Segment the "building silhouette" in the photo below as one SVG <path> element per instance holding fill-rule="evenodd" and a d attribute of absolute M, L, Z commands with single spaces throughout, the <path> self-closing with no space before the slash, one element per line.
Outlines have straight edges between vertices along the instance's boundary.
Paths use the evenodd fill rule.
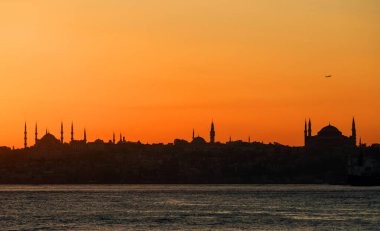
<path fill-rule="evenodd" d="M 312 126 L 310 118 L 308 124 L 305 120 L 304 135 L 304 139 L 305 147 L 310 148 L 324 148 L 347 147 L 356 147 L 356 129 L 355 120 L 353 117 L 352 126 L 352 132 L 351 136 L 344 136 L 340 130 L 334 126 L 330 124 L 321 129 L 314 137 L 312 134 Z"/>
<path fill-rule="evenodd" d="M 82 140 L 78 140 L 74 139 L 74 126 L 72 122 L 71 127 L 71 138 L 70 145 L 76 149 L 78 151 L 80 151 L 84 149 L 84 148 L 87 143 L 86 129 L 84 129 L 83 138 Z"/>
<path fill-rule="evenodd" d="M 61 146 L 61 142 L 53 135 L 47 131 L 46 131 L 45 135 L 39 139 L 37 137 L 35 147 L 38 149 L 51 150 L 59 148 Z"/>
<path fill-rule="evenodd" d="M 195 131 L 193 128 L 192 139 L 191 143 L 193 144 L 202 145 L 200 144 L 205 144 L 207 143 L 205 139 L 204 138 L 199 136 L 199 133 L 196 137 L 195 135 Z"/>
<path fill-rule="evenodd" d="M 35 139 L 35 148 L 40 149 L 49 150 L 53 149 L 57 149 L 63 145 L 64 145 L 64 133 L 63 122 L 61 122 L 60 129 L 60 139 L 57 138 L 46 129 L 46 131 L 44 135 L 39 139 L 38 134 L 38 125 L 36 122 L 35 127 L 35 133 L 34 131 Z M 79 148 L 87 143 L 87 140 L 86 129 L 84 129 L 83 140 L 75 140 L 74 137 L 74 127 L 72 122 L 71 127 L 71 138 L 70 145 L 73 147 L 79 147 Z M 25 122 L 24 129 L 24 148 L 28 148 L 27 141 L 27 125 Z"/>
<path fill-rule="evenodd" d="M 193 128 L 192 135 L 192 139 L 191 143 L 194 144 L 205 144 L 207 143 L 205 139 L 198 134 L 196 137 L 195 135 L 195 131 Z M 210 144 L 214 144 L 215 142 L 215 136 L 216 134 L 214 124 L 212 120 L 210 131 Z"/>

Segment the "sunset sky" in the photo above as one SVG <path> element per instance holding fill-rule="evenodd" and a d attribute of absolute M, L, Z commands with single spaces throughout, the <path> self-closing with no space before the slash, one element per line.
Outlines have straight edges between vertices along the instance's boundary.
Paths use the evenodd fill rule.
<path fill-rule="evenodd" d="M 380 1 L 372 0 L 194 0 L 189 1 L 169 0 L 61 0 L 54 1 L 22 0 L 1 0 L 0 8 L 0 145 L 22 147 L 24 121 L 28 124 L 28 145 L 34 145 L 34 125 L 38 122 L 40 137 L 47 128 L 58 137 L 61 120 L 65 127 L 65 140 L 69 141 L 70 123 L 74 122 L 76 138 L 82 138 L 86 126 L 88 141 L 100 138 L 108 142 L 114 132 L 123 134 L 127 140 L 153 143 L 160 142 L 171 142 L 176 138 L 191 139 L 192 129 L 208 140 L 211 120 L 215 122 L 216 140 L 224 142 L 231 136 L 234 141 L 238 139 L 271 142 L 303 146 L 303 128 L 305 118 L 312 118 L 314 134 L 330 122 L 346 135 L 350 135 L 352 116 L 356 118 L 358 134 L 366 143 L 380 143 Z"/>

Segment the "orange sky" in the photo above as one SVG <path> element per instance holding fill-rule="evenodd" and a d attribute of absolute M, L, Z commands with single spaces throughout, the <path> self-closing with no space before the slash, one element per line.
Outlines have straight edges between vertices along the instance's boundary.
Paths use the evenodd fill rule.
<path fill-rule="evenodd" d="M 233 139 L 248 139 L 268 142 L 272 141 L 293 145 L 303 145 L 303 125 L 305 117 L 312 117 L 314 132 L 330 122 L 349 136 L 352 117 L 356 117 L 358 134 L 367 143 L 380 142 L 380 1 L 370 0 L 256 0 L 212 0 L 208 1 L 146 0 L 61 0 L 53 1 L 2 0 L 0 6 L 0 145 L 21 147 L 23 143 L 23 124 L 27 121 L 29 144 L 33 144 L 34 123 L 38 121 L 41 135 L 46 128 L 58 136 L 61 121 L 64 121 L 66 142 L 69 137 L 70 122 L 74 121 L 77 138 L 82 138 L 82 128 L 87 127 L 89 141 L 99 138 L 109 141 L 113 132 L 122 132 L 127 140 L 147 142 L 170 142 L 177 137 L 189 140 L 193 129 L 207 140 L 211 120 L 215 119 L 216 140 L 225 142 L 231 134 Z M 330 80 L 323 77 L 329 74 L 334 75 Z"/>

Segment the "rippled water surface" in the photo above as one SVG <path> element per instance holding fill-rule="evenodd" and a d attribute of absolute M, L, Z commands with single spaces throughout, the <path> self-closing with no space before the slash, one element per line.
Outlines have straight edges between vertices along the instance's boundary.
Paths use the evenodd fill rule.
<path fill-rule="evenodd" d="M 42 230 L 118 230 L 135 229 L 142 230 L 149 229 L 170 230 L 187 229 L 207 230 L 211 229 L 230 230 L 242 229 L 277 230 L 291 229 L 344 230 L 380 230 L 380 187 L 361 187 L 313 185 L 77 185 L 21 186 L 1 185 L 0 190 L 0 226 L 2 230 Z"/>

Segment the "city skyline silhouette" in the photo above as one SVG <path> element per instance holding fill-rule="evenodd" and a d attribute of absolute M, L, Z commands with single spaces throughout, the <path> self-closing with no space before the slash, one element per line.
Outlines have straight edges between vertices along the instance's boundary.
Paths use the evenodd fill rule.
<path fill-rule="evenodd" d="M 345 133 L 330 123 L 321 128 L 315 127 L 312 119 L 305 120 L 300 126 L 304 129 L 299 135 L 305 140 L 302 146 L 290 146 L 276 142 L 263 143 L 247 136 L 247 140 L 235 139 L 230 136 L 228 141 L 221 142 L 218 138 L 218 133 L 220 129 L 216 120 L 212 119 L 208 127 L 209 131 L 208 136 L 203 136 L 194 128 L 191 132 L 191 139 L 179 137 L 168 143 L 150 143 L 134 142 L 127 139 L 124 134 L 113 132 L 109 139 L 101 139 L 89 140 L 87 127 L 82 130 L 76 129 L 74 122 L 69 123 L 70 130 L 65 130 L 64 122 L 61 122 L 59 135 L 52 133 L 46 128 L 43 132 L 36 123 L 32 133 L 28 127 L 24 122 L 24 146 L 20 148 L 0 146 L 0 182 L 9 184 L 32 183 L 44 184 L 51 183 L 95 183 L 99 184 L 122 183 L 293 183 L 372 185 L 378 185 L 380 144 L 365 144 L 360 137 L 360 126 L 353 117 L 349 125 L 351 133 Z M 33 134 L 34 140 L 28 139 L 28 134 Z"/>
<path fill-rule="evenodd" d="M 111 143 L 113 144 L 129 142 L 141 142 L 140 140 L 134 141 L 128 139 L 124 133 L 113 131 L 111 137 L 96 137 L 92 140 L 87 140 L 87 130 L 84 126 L 82 133 L 75 129 L 74 122 L 72 121 L 69 128 L 70 130 L 66 132 L 64 124 L 61 120 L 59 133 L 55 134 L 46 128 L 44 132 L 38 129 L 39 127 L 37 122 L 35 124 L 33 133 L 29 130 L 26 121 L 24 124 L 24 130 L 23 147 L 26 148 L 38 144 L 47 134 L 49 138 L 57 141 L 57 143 L 64 144 L 64 143 L 69 144 L 73 142 L 82 141 L 86 144 L 87 142 L 91 143 L 96 142 Z M 343 136 L 341 131 L 330 122 L 319 130 L 313 131 L 312 126 L 311 119 L 305 119 L 304 130 L 304 140 L 303 144 L 297 146 L 306 146 L 311 144 L 317 142 L 319 134 L 325 134 L 339 137 L 342 136 L 342 138 L 338 138 L 339 140 L 343 139 L 343 140 L 347 139 L 348 144 L 356 146 L 365 143 L 361 136 L 357 136 L 355 117 L 353 117 L 351 127 L 351 136 Z M 216 138 L 216 134 L 214 120 L 211 120 L 210 125 L 210 129 L 207 137 L 202 136 L 194 127 L 192 130 L 192 134 L 190 139 L 187 137 L 176 137 L 171 141 L 167 142 L 167 144 L 171 144 L 175 143 L 175 140 L 182 140 L 191 143 L 199 139 L 201 142 L 213 144 L 214 143 L 243 142 L 251 143 L 252 142 L 259 142 L 263 143 L 263 141 L 252 139 L 249 134 L 246 139 L 237 137 L 232 139 L 233 135 L 230 135 L 227 140 L 220 140 Z M 29 137 L 32 133 L 34 138 L 32 141 Z M 279 143 L 276 141 L 270 141 L 267 143 Z M 155 144 L 155 142 L 145 142 L 147 144 Z M 118 134 L 118 140 L 116 140 L 116 134 Z M 13 144 L 11 148 L 16 148 Z M 156 143 L 165 143 L 163 142 L 156 142 Z M 285 145 L 294 146 L 287 144 L 282 144 Z M 360 144 L 357 141 L 360 140 Z"/>

